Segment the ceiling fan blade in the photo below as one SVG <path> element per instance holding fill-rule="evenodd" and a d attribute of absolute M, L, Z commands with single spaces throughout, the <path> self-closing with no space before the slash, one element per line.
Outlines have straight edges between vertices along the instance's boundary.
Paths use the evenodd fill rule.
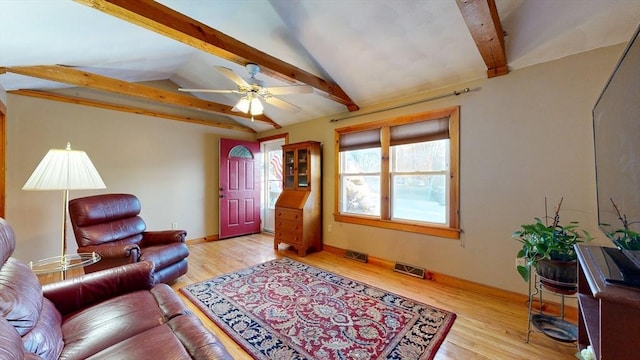
<path fill-rule="evenodd" d="M 306 85 L 293 86 L 271 87 L 267 88 L 268 93 L 273 95 L 294 94 L 299 94 L 312 93 L 314 89 L 310 86 Z"/>
<path fill-rule="evenodd" d="M 235 90 L 225 90 L 205 89 L 189 89 L 179 88 L 178 91 L 185 92 L 198 92 L 217 93 L 240 93 L 239 91 Z"/>
<path fill-rule="evenodd" d="M 272 96 L 264 97 L 264 101 L 283 110 L 291 112 L 298 112 L 302 109 L 301 108 L 297 106 L 280 99 Z"/>
<path fill-rule="evenodd" d="M 240 87 L 248 87 L 249 85 L 246 81 L 230 69 L 222 66 L 215 66 L 216 69 L 224 75 L 228 77 L 230 79 Z"/>

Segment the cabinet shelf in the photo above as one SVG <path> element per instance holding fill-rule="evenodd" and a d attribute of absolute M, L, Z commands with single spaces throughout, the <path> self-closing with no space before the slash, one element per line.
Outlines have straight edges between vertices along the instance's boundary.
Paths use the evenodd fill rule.
<path fill-rule="evenodd" d="M 586 294 L 578 294 L 579 306 L 581 310 L 581 323 L 585 328 L 589 339 L 591 339 L 591 344 L 596 354 L 596 358 L 599 358 L 600 341 L 599 332 L 600 326 L 599 307 L 598 301 L 594 298 Z"/>
<path fill-rule="evenodd" d="M 637 340 L 640 333 L 640 289 L 633 288 L 612 284 L 606 281 L 597 259 L 602 253 L 602 248 L 597 246 L 575 245 L 579 263 L 578 278 L 578 309 L 579 313 L 578 334 L 578 345 L 580 349 L 591 345 L 598 360 L 630 359 L 635 358 L 640 351 L 640 344 Z"/>

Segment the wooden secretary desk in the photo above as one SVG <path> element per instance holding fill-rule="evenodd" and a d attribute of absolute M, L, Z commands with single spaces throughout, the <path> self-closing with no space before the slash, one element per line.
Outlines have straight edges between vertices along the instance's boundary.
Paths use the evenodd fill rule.
<path fill-rule="evenodd" d="M 283 145 L 283 190 L 275 204 L 275 226 L 274 247 L 277 251 L 280 243 L 292 245 L 297 251 L 299 256 L 305 256 L 310 248 L 319 252 L 322 248 L 322 226 L 321 218 L 322 214 L 321 193 L 322 188 L 321 177 L 321 143 L 313 141 Z"/>

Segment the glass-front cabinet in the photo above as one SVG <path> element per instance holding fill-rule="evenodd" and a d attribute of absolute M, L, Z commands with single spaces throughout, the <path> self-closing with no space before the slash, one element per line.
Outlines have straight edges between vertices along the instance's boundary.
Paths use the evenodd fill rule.
<path fill-rule="evenodd" d="M 297 165 L 298 163 L 298 172 L 297 170 L 298 177 L 297 186 L 300 188 L 305 188 L 309 186 L 309 175 L 308 160 L 309 150 L 303 149 L 298 149 L 297 152 L 298 160 Z"/>
<path fill-rule="evenodd" d="M 279 243 L 285 243 L 294 247 L 300 256 L 305 256 L 309 248 L 319 252 L 322 246 L 321 231 L 321 173 L 321 143 L 312 141 L 283 145 L 283 191 L 276 202 L 274 248 L 278 250 Z"/>
<path fill-rule="evenodd" d="M 305 146 L 306 147 L 292 148 L 288 150 L 283 150 L 284 154 L 284 170 L 285 176 L 283 185 L 285 189 L 304 189 L 310 186 L 309 162 L 311 157 L 310 148 Z"/>

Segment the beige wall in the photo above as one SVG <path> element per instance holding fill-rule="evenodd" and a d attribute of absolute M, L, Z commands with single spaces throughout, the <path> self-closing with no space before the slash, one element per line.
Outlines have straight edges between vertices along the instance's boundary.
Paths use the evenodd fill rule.
<path fill-rule="evenodd" d="M 515 257 L 519 244 L 509 236 L 522 224 L 544 216 L 544 198 L 548 196 L 550 212 L 561 197 L 565 197 L 560 217 L 565 222 L 577 220 L 604 244 L 609 244 L 597 231 L 594 160 L 591 110 L 625 47 L 621 45 L 577 55 L 513 72 L 506 76 L 476 81 L 422 95 L 427 98 L 467 87 L 476 90 L 469 93 L 400 109 L 332 123 L 327 118 L 287 128 L 291 142 L 316 139 L 324 144 L 323 154 L 324 204 L 323 214 L 324 244 L 360 251 L 376 257 L 421 266 L 433 271 L 508 290 L 526 293 L 527 287 L 515 270 Z M 334 128 L 453 105 L 461 105 L 461 224 L 463 231 L 460 241 L 404 232 L 334 222 Z M 384 107 L 411 102 L 416 99 L 406 99 L 402 102 L 383 104 Z M 260 136 L 277 133 L 273 130 Z"/>
<path fill-rule="evenodd" d="M 620 45 L 577 55 L 516 71 L 499 78 L 479 80 L 418 96 L 424 98 L 467 87 L 474 89 L 471 93 L 335 123 L 320 119 L 284 129 L 261 133 L 260 137 L 289 131 L 291 141 L 318 140 L 324 144 L 323 174 L 324 182 L 324 242 L 332 246 L 362 251 L 376 257 L 422 266 L 430 270 L 508 290 L 526 293 L 527 288 L 513 268 L 518 245 L 509 235 L 521 224 L 544 214 L 544 196 L 549 198 L 550 208 L 564 195 L 562 219 L 579 221 L 597 236 L 591 109 L 624 48 Z M 150 229 L 168 228 L 173 220 L 189 231 L 189 239 L 217 233 L 217 149 L 220 130 L 130 114 L 8 95 L 7 217 L 17 231 L 19 241 L 15 256 L 27 260 L 57 254 L 62 193 L 30 192 L 19 190 L 49 147 L 63 147 L 68 140 L 75 148 L 87 151 L 109 187 L 105 191 L 73 191 L 71 197 L 103 192 L 131 192 L 141 197 L 144 217 Z M 335 222 L 332 215 L 334 207 L 334 128 L 452 105 L 461 105 L 461 221 L 463 232 L 461 241 Z M 414 101 L 415 97 L 376 106 L 384 107 Z M 222 136 L 233 138 L 246 138 L 247 134 L 228 132 Z M 363 106 L 362 112 L 375 111 L 375 106 Z"/>
<path fill-rule="evenodd" d="M 200 238 L 218 233 L 218 138 L 256 139 L 250 134 L 223 130 L 216 128 L 88 107 L 31 98 L 9 94 L 7 121 L 7 206 L 6 217 L 17 234 L 18 242 L 15 256 L 23 260 L 32 260 L 59 254 L 62 223 L 62 191 L 21 191 L 23 184 L 50 148 L 64 148 L 68 140 L 73 148 L 86 151 L 107 185 L 107 190 L 70 191 L 71 198 L 101 193 L 131 192 L 141 199 L 143 216 L 150 230 L 170 229 L 171 222 L 177 222 L 179 228 L 188 230 L 188 239 Z M 75 252 L 76 244 L 69 228 L 68 239 L 69 252 Z"/>

